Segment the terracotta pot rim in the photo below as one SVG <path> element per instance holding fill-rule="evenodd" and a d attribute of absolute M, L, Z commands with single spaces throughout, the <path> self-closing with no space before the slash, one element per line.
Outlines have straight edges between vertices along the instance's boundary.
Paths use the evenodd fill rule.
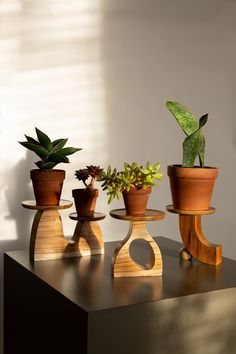
<path fill-rule="evenodd" d="M 33 169 L 29 172 L 34 172 L 38 173 L 36 172 L 43 173 L 48 173 L 61 172 L 65 172 L 65 170 L 63 169 L 55 169 L 45 170 L 41 169 L 37 168 L 39 169 Z"/>
<path fill-rule="evenodd" d="M 218 167 L 214 166 L 206 166 L 202 167 L 198 166 L 190 167 L 183 167 L 182 165 L 178 164 L 171 164 L 173 165 L 168 165 L 168 169 L 170 166 L 170 168 L 174 168 L 185 169 L 185 170 L 189 169 L 193 170 L 191 169 L 196 170 L 213 169 L 217 169 L 218 171 Z"/>
<path fill-rule="evenodd" d="M 72 189 L 72 192 L 78 191 L 79 192 L 87 192 L 90 191 L 88 192 L 98 191 L 98 189 L 96 188 L 74 188 L 76 189 Z"/>
<path fill-rule="evenodd" d="M 169 165 L 167 169 L 167 173 L 169 177 L 175 178 L 190 179 L 216 179 L 218 175 L 218 168 L 216 167 L 202 167 L 204 168 L 198 167 L 194 167 L 188 168 L 190 167 L 184 167 L 176 165 Z"/>

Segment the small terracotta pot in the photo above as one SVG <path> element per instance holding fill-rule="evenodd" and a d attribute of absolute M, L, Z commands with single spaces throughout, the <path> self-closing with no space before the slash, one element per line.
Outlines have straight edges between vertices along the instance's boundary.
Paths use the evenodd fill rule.
<path fill-rule="evenodd" d="M 98 189 L 85 188 L 83 189 L 73 189 L 72 191 L 72 195 L 74 199 L 76 211 L 78 216 L 92 216 L 94 213 L 96 207 L 96 203 L 99 192 Z"/>
<path fill-rule="evenodd" d="M 46 205 L 44 206 L 58 205 L 60 200 L 63 184 L 65 177 L 65 170 L 54 169 L 46 171 L 46 170 L 35 169 L 30 171 L 30 176 L 32 181 L 35 198 L 37 205 Z"/>
<path fill-rule="evenodd" d="M 214 186 L 218 173 L 218 169 L 215 167 L 203 167 L 205 168 L 198 167 L 188 168 L 177 165 L 168 166 L 167 171 L 169 178 L 173 205 L 175 209 L 186 210 L 200 210 L 204 211 L 209 209 L 213 190 Z"/>
<path fill-rule="evenodd" d="M 141 189 L 131 188 L 129 192 L 125 191 L 122 192 L 124 202 L 127 214 L 129 215 L 136 216 L 140 216 L 145 214 L 146 208 L 150 194 L 151 194 L 151 188 L 143 189 Z"/>

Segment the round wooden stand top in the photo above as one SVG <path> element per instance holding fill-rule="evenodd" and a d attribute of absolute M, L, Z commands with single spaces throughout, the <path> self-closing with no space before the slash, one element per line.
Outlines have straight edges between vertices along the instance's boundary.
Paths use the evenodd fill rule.
<path fill-rule="evenodd" d="M 126 213 L 126 209 L 115 209 L 110 211 L 110 215 L 114 218 L 121 220 L 132 221 L 152 221 L 164 219 L 165 215 L 165 212 L 158 210 L 150 209 L 146 209 L 146 211 L 144 215 L 139 216 L 135 216 L 129 215 Z"/>
<path fill-rule="evenodd" d="M 212 207 L 211 207 L 207 210 L 184 210 L 176 209 L 172 206 L 174 205 L 167 205 L 166 207 L 167 211 L 171 212 L 172 213 L 184 215 L 207 215 L 215 213 L 216 209 Z"/>
<path fill-rule="evenodd" d="M 103 220 L 106 216 L 106 214 L 98 212 L 96 212 L 91 216 L 78 216 L 77 213 L 72 213 L 69 215 L 70 219 L 74 220 L 85 221 L 96 221 Z"/>
<path fill-rule="evenodd" d="M 43 210 L 47 209 L 52 210 L 59 210 L 69 208 L 73 205 L 73 202 L 66 200 L 60 200 L 59 205 L 45 205 L 47 206 L 41 205 L 37 205 L 35 200 L 25 200 L 27 201 L 22 201 L 21 204 L 24 208 L 36 210 Z"/>

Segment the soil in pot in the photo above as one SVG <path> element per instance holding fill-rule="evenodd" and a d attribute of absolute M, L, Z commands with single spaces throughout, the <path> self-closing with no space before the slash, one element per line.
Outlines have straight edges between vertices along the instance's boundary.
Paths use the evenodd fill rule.
<path fill-rule="evenodd" d="M 172 198 L 173 205 L 175 209 L 184 210 L 208 210 L 210 206 L 211 199 L 214 186 L 218 173 L 218 169 L 215 167 L 191 167 L 193 168 L 182 167 L 178 165 L 168 166 L 168 173 Z"/>
<path fill-rule="evenodd" d="M 72 190 L 72 195 L 74 199 L 76 211 L 78 216 L 92 216 L 94 213 L 96 207 L 96 203 L 98 195 L 98 189 L 95 189 L 86 188 L 82 189 L 76 189 Z"/>
<path fill-rule="evenodd" d="M 129 192 L 125 191 L 122 192 L 124 202 L 127 214 L 129 215 L 136 216 L 140 216 L 145 215 L 145 213 L 149 197 L 151 193 L 151 188 L 143 189 L 141 189 L 131 188 Z"/>
<path fill-rule="evenodd" d="M 30 171 L 30 176 L 32 181 L 33 187 L 36 203 L 38 205 L 46 206 L 59 205 L 63 184 L 65 177 L 65 170 L 54 169 L 46 171 L 46 170 L 35 169 Z"/>

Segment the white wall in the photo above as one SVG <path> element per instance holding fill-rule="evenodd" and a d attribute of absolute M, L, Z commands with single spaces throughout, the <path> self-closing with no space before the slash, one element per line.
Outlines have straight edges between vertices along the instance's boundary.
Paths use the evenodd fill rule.
<path fill-rule="evenodd" d="M 184 104 L 198 116 L 209 112 L 209 120 L 204 129 L 206 140 L 206 164 L 220 167 L 212 203 L 217 209 L 216 215 L 204 218 L 204 229 L 210 241 L 222 243 L 224 255 L 235 259 L 235 237 L 236 223 L 234 203 L 235 191 L 234 184 L 236 136 L 235 98 L 236 86 L 235 64 L 236 60 L 236 0 L 150 0 L 146 1 L 138 0 L 2 0 L 0 6 L 1 38 L 0 75 L 1 121 L 0 170 L 1 174 L 0 191 L 0 238 L 1 260 L 4 250 L 28 248 L 31 223 L 34 212 L 21 208 L 20 201 L 33 198 L 29 172 L 34 166 L 35 156 L 17 143 L 24 138 L 24 134 L 33 135 L 35 126 L 46 132 L 53 138 L 68 137 L 70 146 L 82 147 L 83 151 L 71 156 L 69 165 L 59 166 L 66 169 L 67 177 L 64 184 L 62 198 L 72 200 L 71 190 L 78 187 L 78 183 L 74 178 L 74 171 L 88 163 L 99 164 L 106 167 L 109 163 L 121 169 L 124 161 L 131 162 L 161 161 L 161 171 L 166 172 L 166 165 L 181 162 L 183 134 L 165 107 L 165 100 L 175 100 Z M 110 218 L 108 213 L 111 208 L 122 207 L 122 201 L 107 205 L 106 195 L 101 191 L 97 209 L 107 213 L 107 218 L 101 222 L 105 240 L 109 241 L 123 238 L 128 225 Z M 180 241 L 177 216 L 169 213 L 164 221 L 148 225 L 154 235 L 162 235 Z M 163 209 L 171 202 L 167 175 L 150 198 L 149 207 Z M 73 208 L 62 212 L 65 234 L 73 233 L 74 223 L 68 217 Z"/>

